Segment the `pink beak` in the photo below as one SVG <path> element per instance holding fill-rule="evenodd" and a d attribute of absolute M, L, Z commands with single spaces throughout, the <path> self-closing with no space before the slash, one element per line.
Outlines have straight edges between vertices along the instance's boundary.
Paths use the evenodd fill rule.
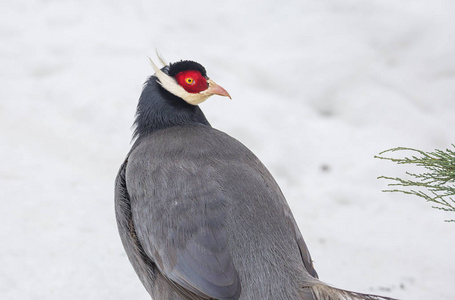
<path fill-rule="evenodd" d="M 209 86 L 207 90 L 203 92 L 212 95 L 217 95 L 229 97 L 231 99 L 232 99 L 228 92 L 222 87 L 215 83 L 213 80 L 210 79 L 206 82 L 208 82 Z"/>

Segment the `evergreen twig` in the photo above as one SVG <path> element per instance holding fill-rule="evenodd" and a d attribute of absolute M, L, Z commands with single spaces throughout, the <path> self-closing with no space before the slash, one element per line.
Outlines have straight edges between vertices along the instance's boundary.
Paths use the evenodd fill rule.
<path fill-rule="evenodd" d="M 433 208 L 445 211 L 455 212 L 455 151 L 450 149 L 444 151 L 436 149 L 434 152 L 426 152 L 412 148 L 400 147 L 391 149 L 380 152 L 376 158 L 392 161 L 398 164 L 410 164 L 425 168 L 428 171 L 421 173 L 415 173 L 405 172 L 411 179 L 404 179 L 397 177 L 380 176 L 378 179 L 383 179 L 390 180 L 394 183 L 389 183 L 388 186 L 396 187 L 395 186 L 410 188 L 412 189 L 392 189 L 384 190 L 384 192 L 400 192 L 418 196 L 434 204 Z M 411 151 L 417 153 L 419 156 L 414 156 L 402 158 L 398 158 L 384 157 L 383 154 L 397 151 Z M 455 222 L 455 220 L 445 220 L 449 222 Z M 455 148 L 454 144 L 451 145 Z"/>

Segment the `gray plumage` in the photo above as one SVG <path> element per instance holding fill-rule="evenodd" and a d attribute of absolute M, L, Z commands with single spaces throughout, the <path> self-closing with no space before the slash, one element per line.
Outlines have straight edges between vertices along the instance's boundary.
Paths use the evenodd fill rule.
<path fill-rule="evenodd" d="M 330 287 L 319 281 L 306 245 L 283 195 L 279 187 L 269 172 L 253 153 L 235 139 L 211 127 L 198 109 L 196 113 L 202 115 L 200 125 L 196 122 L 161 126 L 156 130 L 150 129 L 138 137 L 120 170 L 116 180 L 115 201 L 116 214 L 120 235 L 127 254 L 138 276 L 153 299 L 206 299 L 241 300 L 266 299 L 281 300 L 304 299 L 389 299 L 381 297 L 344 291 Z M 152 77 L 148 88 L 161 89 L 156 83 L 156 77 Z M 160 104 L 176 100 L 161 91 L 157 99 L 165 95 L 167 100 Z M 152 94 L 146 87 L 144 90 L 148 96 Z"/>

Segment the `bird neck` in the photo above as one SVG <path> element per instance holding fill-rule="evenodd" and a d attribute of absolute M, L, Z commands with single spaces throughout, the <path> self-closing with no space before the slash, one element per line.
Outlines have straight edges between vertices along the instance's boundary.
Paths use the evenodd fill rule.
<path fill-rule="evenodd" d="M 188 104 L 183 100 L 165 90 L 157 81 L 156 76 L 151 76 L 145 84 L 138 103 L 135 122 L 134 121 L 135 129 L 133 138 L 142 137 L 158 130 L 174 126 L 194 125 L 199 124 L 210 126 L 201 109 L 197 106 Z"/>

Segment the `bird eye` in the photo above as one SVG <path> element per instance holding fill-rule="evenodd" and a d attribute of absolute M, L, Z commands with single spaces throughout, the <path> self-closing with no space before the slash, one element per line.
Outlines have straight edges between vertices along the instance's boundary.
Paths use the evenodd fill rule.
<path fill-rule="evenodd" d="M 193 93 L 198 93 L 207 89 L 208 88 L 207 81 L 206 77 L 202 76 L 202 75 L 199 71 L 195 70 L 187 70 L 179 73 L 174 76 L 175 79 L 180 86 L 184 88 L 186 92 Z"/>

